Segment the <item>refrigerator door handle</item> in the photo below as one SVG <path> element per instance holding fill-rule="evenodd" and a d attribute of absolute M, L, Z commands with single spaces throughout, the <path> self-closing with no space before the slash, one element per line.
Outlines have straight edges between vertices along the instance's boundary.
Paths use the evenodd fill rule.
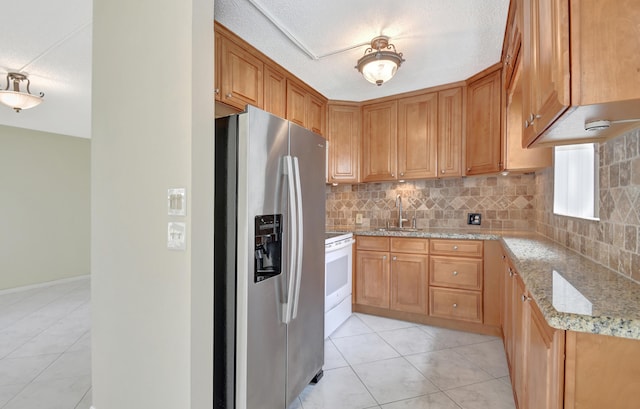
<path fill-rule="evenodd" d="M 296 277 L 295 290 L 293 302 L 293 313 L 290 319 L 295 319 L 297 316 L 301 283 L 304 235 L 303 210 L 299 163 L 297 157 L 293 157 L 294 173 L 297 208 L 296 212 L 298 228 L 297 236 L 298 240 L 296 262 Z"/>
<path fill-rule="evenodd" d="M 290 244 L 289 259 L 289 268 L 288 287 L 286 301 L 283 306 L 283 321 L 286 325 L 291 322 L 293 314 L 294 296 L 296 281 L 296 276 L 297 264 L 296 260 L 298 253 L 297 249 L 299 240 L 298 237 L 298 227 L 297 210 L 295 188 L 296 184 L 292 157 L 288 155 L 284 157 L 284 170 L 287 175 L 287 179 L 289 206 L 290 234 L 289 239 Z"/>

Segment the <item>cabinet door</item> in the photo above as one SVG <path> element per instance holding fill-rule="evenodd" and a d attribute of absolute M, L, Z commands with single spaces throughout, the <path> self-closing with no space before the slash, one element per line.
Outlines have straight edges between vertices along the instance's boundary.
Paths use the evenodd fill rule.
<path fill-rule="evenodd" d="M 504 170 L 511 171 L 530 171 L 547 167 L 552 166 L 552 148 L 548 147 L 544 148 L 526 149 L 522 147 L 522 141 L 523 125 L 522 100 L 523 96 L 522 89 L 522 77 L 520 74 L 522 70 L 521 62 L 515 69 L 514 80 L 510 89 L 508 89 L 506 97 L 507 101 L 505 111 L 506 116 L 505 127 L 505 133 L 503 136 Z"/>
<path fill-rule="evenodd" d="M 570 106 L 569 29 L 569 2 L 565 0 L 524 0 L 523 7 L 523 52 L 524 74 L 523 105 L 524 121 L 523 146 L 528 146 L 560 115 Z"/>
<path fill-rule="evenodd" d="M 262 109 L 263 106 L 263 63 L 260 59 L 224 37 L 221 37 L 221 94 L 220 101 L 243 110 L 248 103 Z"/>
<path fill-rule="evenodd" d="M 293 81 L 287 80 L 287 89 L 286 112 L 286 119 L 287 119 L 301 126 L 306 127 L 306 91 L 301 87 L 294 83 Z"/>
<path fill-rule="evenodd" d="M 438 142 L 437 165 L 438 173 L 439 177 L 447 177 L 462 176 L 462 167 L 461 163 L 462 153 L 463 117 L 463 89 L 460 87 L 438 92 Z"/>
<path fill-rule="evenodd" d="M 333 183 L 358 183 L 359 170 L 360 136 L 360 128 L 361 122 L 360 107 L 353 105 L 334 105 L 330 104 L 328 108 L 328 137 L 329 141 L 328 162 L 328 167 L 329 177 L 328 182 Z"/>
<path fill-rule="evenodd" d="M 309 94 L 307 101 L 307 114 L 306 125 L 305 127 L 316 133 L 320 135 L 325 135 L 325 129 L 326 115 L 325 117 L 326 106 L 324 101 L 318 98 L 313 95 Z"/>
<path fill-rule="evenodd" d="M 357 251 L 355 292 L 356 298 L 355 303 L 363 305 L 385 308 L 389 308 L 390 302 L 389 279 L 389 253 L 381 252 Z"/>
<path fill-rule="evenodd" d="M 362 182 L 395 180 L 397 172 L 397 101 L 393 101 L 363 106 L 363 122 L 362 177 Z"/>
<path fill-rule="evenodd" d="M 438 93 L 430 93 L 423 95 L 399 100 L 398 107 L 398 179 L 414 179 L 433 178 L 437 177 L 436 157 L 437 153 L 438 113 Z"/>
<path fill-rule="evenodd" d="M 514 347 L 514 328 L 513 321 L 514 317 L 513 310 L 513 269 L 512 269 L 505 257 L 504 265 L 504 269 L 502 285 L 502 312 L 501 316 L 505 349 L 507 360 L 509 363 L 510 374 L 512 381 L 514 378 Z"/>
<path fill-rule="evenodd" d="M 528 325 L 525 321 L 527 317 L 525 313 L 522 297 L 527 295 L 524 284 L 518 274 L 514 272 L 512 281 L 513 291 L 512 295 L 513 315 L 513 360 L 512 364 L 513 376 L 512 380 L 515 396 L 518 403 L 517 408 L 528 409 L 524 406 L 525 398 L 525 388 L 527 365 L 528 364 L 525 338 Z"/>
<path fill-rule="evenodd" d="M 501 72 L 498 70 L 470 84 L 467 90 L 467 117 L 466 150 L 466 174 L 471 175 L 491 173 L 498 173 L 501 169 Z"/>
<path fill-rule="evenodd" d="M 391 280 L 390 288 L 391 292 L 390 307 L 393 310 L 423 314 L 427 314 L 427 308 L 428 256 L 424 255 L 414 255 L 398 253 L 391 254 L 390 276 Z"/>
<path fill-rule="evenodd" d="M 525 400 L 526 404 L 519 407 L 534 409 L 563 409 L 564 375 L 564 354 L 565 344 L 564 331 L 551 328 L 549 326 L 533 301 L 529 299 L 524 306 L 525 312 L 528 317 L 525 321 L 527 326 L 526 334 L 527 368 L 526 380 L 527 388 Z"/>
<path fill-rule="evenodd" d="M 222 101 L 221 95 L 222 79 L 221 71 L 222 73 L 222 37 L 217 33 L 215 33 L 214 42 L 214 81 L 214 91 L 215 101 Z"/>
<path fill-rule="evenodd" d="M 512 0 L 510 3 L 509 13 L 507 19 L 507 25 L 505 37 L 505 48 L 503 52 L 504 76 L 504 87 L 509 88 L 514 77 L 514 72 L 519 61 L 522 38 L 521 31 L 521 7 L 522 0 Z"/>
<path fill-rule="evenodd" d="M 285 74 L 275 68 L 265 65 L 264 84 L 264 110 L 282 118 L 284 118 L 286 114 L 286 79 Z"/>

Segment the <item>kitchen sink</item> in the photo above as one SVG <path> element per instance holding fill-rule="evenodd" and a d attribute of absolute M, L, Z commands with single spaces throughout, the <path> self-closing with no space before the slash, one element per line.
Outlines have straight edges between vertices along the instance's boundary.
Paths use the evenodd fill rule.
<path fill-rule="evenodd" d="M 417 228 L 413 228 L 403 227 L 404 228 L 396 227 L 390 227 L 386 228 L 378 228 L 377 231 L 381 231 L 382 232 L 386 231 L 393 232 L 417 232 L 418 230 Z"/>

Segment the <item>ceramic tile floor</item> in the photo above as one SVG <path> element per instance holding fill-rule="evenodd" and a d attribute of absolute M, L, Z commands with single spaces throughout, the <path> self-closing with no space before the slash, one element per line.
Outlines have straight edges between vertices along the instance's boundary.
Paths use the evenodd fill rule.
<path fill-rule="evenodd" d="M 416 324 L 355 313 L 325 341 L 325 355 L 324 378 L 316 385 L 309 385 L 289 409 L 363 409 L 367 408 L 406 409 L 515 409 L 502 341 L 498 338 Z"/>
<path fill-rule="evenodd" d="M 89 409 L 91 404 L 90 335 L 90 279 L 82 279 L 60 283 L 46 287 L 34 288 L 16 292 L 0 292 L 0 409 Z"/>
<path fill-rule="evenodd" d="M 499 338 L 437 328 L 361 314 L 355 314 L 325 341 L 325 377 L 316 385 L 309 385 L 289 409 L 363 409 L 367 408 L 408 409 L 515 409 L 503 347 Z M 88 278 L 44 287 L 9 293 L 0 293 L 0 409 L 89 409 L 91 404 L 90 352 L 90 283 Z"/>

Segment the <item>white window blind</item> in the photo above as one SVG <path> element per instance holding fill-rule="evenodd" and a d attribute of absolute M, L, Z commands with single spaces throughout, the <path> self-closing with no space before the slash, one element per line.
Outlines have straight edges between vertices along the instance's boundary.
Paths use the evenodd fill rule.
<path fill-rule="evenodd" d="M 596 144 L 591 143 L 586 144 L 559 146 L 555 147 L 554 164 L 554 213 L 556 214 L 594 220 L 598 220 L 598 195 L 598 187 L 599 183 L 598 172 L 598 157 Z"/>

